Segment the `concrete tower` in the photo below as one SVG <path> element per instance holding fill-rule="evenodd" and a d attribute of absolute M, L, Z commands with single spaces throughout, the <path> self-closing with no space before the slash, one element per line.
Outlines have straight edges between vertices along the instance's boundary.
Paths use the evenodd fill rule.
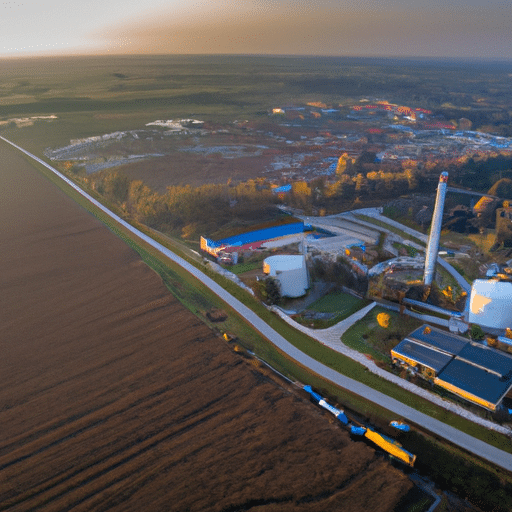
<path fill-rule="evenodd" d="M 436 201 L 432 221 L 429 240 L 426 251 L 424 278 L 424 285 L 431 286 L 434 277 L 440 238 L 443 212 L 448 178 L 448 172 L 443 172 L 440 176 L 437 191 Z"/>

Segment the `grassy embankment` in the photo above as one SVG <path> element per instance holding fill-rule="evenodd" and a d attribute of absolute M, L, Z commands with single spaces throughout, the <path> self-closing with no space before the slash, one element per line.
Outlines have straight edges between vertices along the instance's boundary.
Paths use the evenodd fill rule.
<path fill-rule="evenodd" d="M 180 267 L 161 255 L 157 251 L 138 240 L 96 208 L 47 169 L 30 160 L 42 173 L 84 207 L 96 216 L 129 245 L 140 254 L 141 258 L 159 274 L 170 291 L 189 309 L 207 323 L 204 313 L 213 307 L 225 309 L 229 314 L 229 319 L 223 324 L 222 329 L 236 334 L 240 343 L 286 375 L 302 382 L 307 382 L 334 397 L 341 397 L 346 406 L 367 416 L 384 418 L 388 420 L 396 416 L 378 405 L 340 389 L 291 361 L 246 323 L 244 319 L 220 300 L 217 296 Z M 320 343 L 297 331 L 252 298 L 249 294 L 227 279 L 212 273 L 208 274 L 238 299 L 252 309 L 273 328 L 302 351 L 337 371 L 378 390 L 428 415 L 446 423 L 490 444 L 512 453 L 512 448 L 508 439 L 447 411 L 369 372 L 360 364 L 329 349 Z M 179 255 L 188 259 L 182 244 L 173 244 L 170 248 Z M 197 266 L 202 267 L 197 261 L 190 261 Z"/>

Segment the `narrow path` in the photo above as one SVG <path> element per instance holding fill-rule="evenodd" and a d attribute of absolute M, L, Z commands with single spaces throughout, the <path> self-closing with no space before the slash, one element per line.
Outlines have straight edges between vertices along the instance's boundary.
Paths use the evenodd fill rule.
<path fill-rule="evenodd" d="M 317 361 L 299 350 L 273 329 L 260 318 L 250 309 L 235 298 L 209 277 L 195 267 L 131 225 L 109 210 L 44 161 L 1 136 L 0 139 L 14 147 L 53 172 L 94 205 L 141 240 L 158 250 L 172 261 L 178 264 L 188 271 L 207 286 L 223 300 L 236 310 L 256 329 L 279 349 L 300 364 L 337 385 L 352 392 L 368 399 L 412 422 L 418 424 L 442 437 L 456 445 L 508 471 L 512 471 L 512 455 L 496 448 L 459 430 L 418 411 L 372 388 L 341 374 Z"/>

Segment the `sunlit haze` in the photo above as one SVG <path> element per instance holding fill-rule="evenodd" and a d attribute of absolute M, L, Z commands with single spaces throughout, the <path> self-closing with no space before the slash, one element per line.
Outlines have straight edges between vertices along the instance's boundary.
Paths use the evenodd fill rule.
<path fill-rule="evenodd" d="M 391 0 L 387 2 L 372 0 L 320 0 L 316 2 L 301 0 L 190 0 L 178 1 L 148 0 L 144 2 L 129 0 L 46 1 L 21 0 L 4 2 L 0 5 L 0 57 L 19 57 L 33 55 L 90 54 L 267 54 L 450 57 L 508 60 L 512 59 L 512 11 L 508 2 L 496 0 L 453 0 L 449 2 L 425 0 Z"/>

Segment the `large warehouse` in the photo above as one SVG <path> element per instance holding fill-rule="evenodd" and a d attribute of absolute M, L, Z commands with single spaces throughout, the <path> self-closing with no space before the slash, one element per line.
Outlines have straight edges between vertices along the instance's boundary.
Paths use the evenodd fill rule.
<path fill-rule="evenodd" d="M 293 222 L 269 227 L 261 229 L 214 241 L 205 237 L 201 237 L 200 242 L 200 248 L 213 256 L 217 256 L 220 251 L 227 252 L 236 251 L 244 249 L 255 249 L 261 246 L 263 242 L 304 233 L 305 228 L 304 222 Z M 310 226 L 305 227 L 310 228 Z"/>
<path fill-rule="evenodd" d="M 400 342 L 391 352 L 393 362 L 410 369 L 439 386 L 470 402 L 492 411 L 496 410 L 505 396 L 512 391 L 512 356 L 500 351 L 424 324 Z"/>

